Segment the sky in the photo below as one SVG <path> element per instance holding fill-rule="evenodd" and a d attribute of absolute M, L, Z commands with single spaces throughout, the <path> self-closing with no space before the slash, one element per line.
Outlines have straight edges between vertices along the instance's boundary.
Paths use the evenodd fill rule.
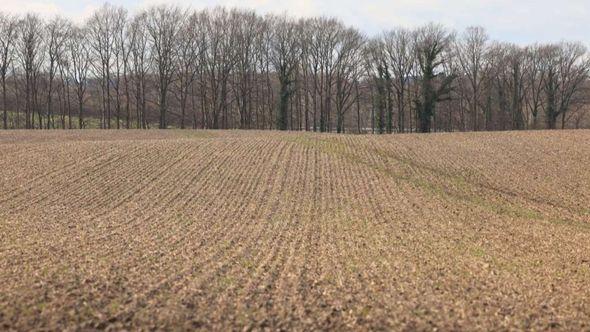
<path fill-rule="evenodd" d="M 286 14 L 296 17 L 328 16 L 337 17 L 347 24 L 352 25 L 371 36 L 385 30 L 399 26 L 414 27 L 431 22 L 441 23 L 459 32 L 469 26 L 481 26 L 485 28 L 492 39 L 522 44 L 538 42 L 580 41 L 590 47 L 590 0 L 445 0 L 276 0 L 111 0 L 110 4 L 123 6 L 132 12 L 140 10 L 154 4 L 171 3 L 196 9 L 218 6 L 249 8 L 263 14 L 269 13 Z M 47 17 L 61 13 L 81 23 L 96 8 L 101 6 L 105 1 L 93 0 L 0 0 L 0 11 L 18 14 L 35 12 Z"/>

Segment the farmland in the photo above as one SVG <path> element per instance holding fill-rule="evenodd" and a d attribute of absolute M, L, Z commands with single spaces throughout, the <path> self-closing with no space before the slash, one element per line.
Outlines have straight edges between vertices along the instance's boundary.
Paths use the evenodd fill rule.
<path fill-rule="evenodd" d="M 0 132 L 0 330 L 61 329 L 345 329 L 445 330 L 534 329 L 590 330 L 590 131 L 554 131 L 368 136 L 248 131 L 85 131 L 12 131 Z"/>

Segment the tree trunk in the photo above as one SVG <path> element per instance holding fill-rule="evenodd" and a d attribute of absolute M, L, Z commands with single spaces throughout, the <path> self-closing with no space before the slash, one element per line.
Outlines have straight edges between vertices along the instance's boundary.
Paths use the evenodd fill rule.
<path fill-rule="evenodd" d="M 6 85 L 6 81 L 5 77 L 2 77 L 2 88 L 3 108 L 3 127 L 5 130 L 8 129 L 8 125 L 7 112 L 8 114 L 7 105 L 7 100 Z"/>

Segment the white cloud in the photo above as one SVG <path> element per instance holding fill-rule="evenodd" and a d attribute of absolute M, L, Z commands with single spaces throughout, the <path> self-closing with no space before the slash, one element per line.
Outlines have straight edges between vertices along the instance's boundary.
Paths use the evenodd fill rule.
<path fill-rule="evenodd" d="M 55 1 L 47 0 L 35 0 L 31 1 L 13 0 L 2 0 L 1 9 L 3 12 L 17 14 L 36 13 L 43 16 L 52 16 L 60 13 L 60 9 Z"/>

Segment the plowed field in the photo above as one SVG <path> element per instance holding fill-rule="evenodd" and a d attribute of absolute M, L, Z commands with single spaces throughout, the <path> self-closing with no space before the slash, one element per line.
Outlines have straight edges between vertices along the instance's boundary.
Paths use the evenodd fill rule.
<path fill-rule="evenodd" d="M 263 132 L 119 131 L 46 132 L 12 131 L 0 133 L 0 330 L 183 329 L 336 329 L 451 330 L 527 329 L 590 330 L 590 131 L 575 131 L 366 136 Z"/>

